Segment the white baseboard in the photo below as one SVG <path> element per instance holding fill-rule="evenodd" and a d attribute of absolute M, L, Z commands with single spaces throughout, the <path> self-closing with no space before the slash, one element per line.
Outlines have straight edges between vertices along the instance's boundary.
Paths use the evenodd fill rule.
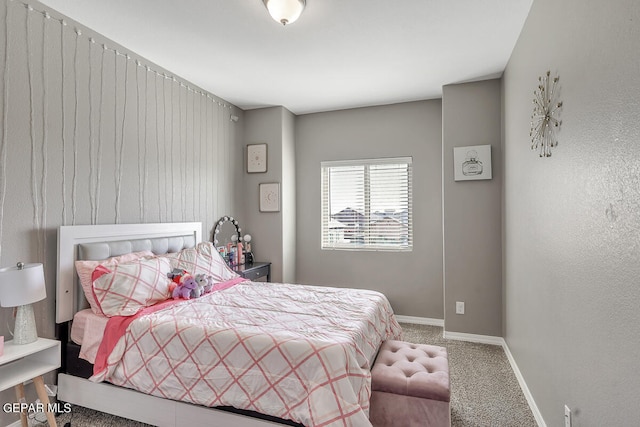
<path fill-rule="evenodd" d="M 22 423 L 21 425 L 21 420 L 18 420 L 6 426 L 9 427 L 21 427 Z"/>
<path fill-rule="evenodd" d="M 539 409 L 536 404 L 530 391 L 526 383 L 522 374 L 519 369 L 515 360 L 505 340 L 503 348 L 512 368 L 525 397 L 531 409 L 535 419 L 539 427 L 546 427 L 546 424 Z"/>
<path fill-rule="evenodd" d="M 442 319 L 429 318 L 409 316 L 400 315 L 396 315 L 396 320 L 401 323 L 405 323 L 426 325 L 444 327 L 444 320 Z"/>
<path fill-rule="evenodd" d="M 478 343 L 503 346 L 506 343 L 502 337 L 473 334 L 454 332 L 450 332 L 445 330 L 443 333 L 443 337 L 446 339 L 458 340 L 463 341 Z"/>

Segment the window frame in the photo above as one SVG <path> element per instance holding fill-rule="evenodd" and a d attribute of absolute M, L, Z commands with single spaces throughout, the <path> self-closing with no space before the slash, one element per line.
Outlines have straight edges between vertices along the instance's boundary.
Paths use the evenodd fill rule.
<path fill-rule="evenodd" d="M 371 251 L 404 252 L 413 252 L 413 223 L 412 219 L 413 197 L 413 158 L 409 156 L 397 157 L 345 160 L 321 161 L 321 213 L 320 230 L 321 250 Z M 370 166 L 376 166 L 386 164 L 406 164 L 407 170 L 407 235 L 407 244 L 395 244 L 365 243 L 361 245 L 352 243 L 330 244 L 327 238 L 329 234 L 329 222 L 333 219 L 330 210 L 330 191 L 329 172 L 331 167 L 350 167 L 365 166 L 364 179 L 365 217 L 369 223 L 371 219 L 371 193 Z"/>

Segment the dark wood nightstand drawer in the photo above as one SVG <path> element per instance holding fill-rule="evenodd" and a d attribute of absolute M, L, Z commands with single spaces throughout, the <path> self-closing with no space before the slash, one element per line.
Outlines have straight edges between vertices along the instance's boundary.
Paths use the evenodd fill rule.
<path fill-rule="evenodd" d="M 263 278 L 270 282 L 270 269 L 271 263 L 267 262 L 254 262 L 254 263 L 237 266 L 233 267 L 233 270 L 245 278 L 252 281 L 257 281 Z"/>
<path fill-rule="evenodd" d="M 243 272 L 242 276 L 252 281 L 256 281 L 258 279 L 262 277 L 267 277 L 269 273 L 269 266 L 264 266 L 262 267 Z"/>

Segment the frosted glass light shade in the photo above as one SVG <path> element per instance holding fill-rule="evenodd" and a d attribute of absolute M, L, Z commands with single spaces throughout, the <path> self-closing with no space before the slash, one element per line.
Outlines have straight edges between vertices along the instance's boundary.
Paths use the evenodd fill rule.
<path fill-rule="evenodd" d="M 28 263 L 21 270 L 17 266 L 0 269 L 0 306 L 5 307 L 16 307 L 33 303 L 46 298 L 46 292 L 43 265 L 39 263 Z"/>
<path fill-rule="evenodd" d="M 277 22 L 279 22 L 285 25 L 295 22 L 301 14 L 306 4 L 306 0 L 263 0 L 264 3 L 273 19 Z"/>

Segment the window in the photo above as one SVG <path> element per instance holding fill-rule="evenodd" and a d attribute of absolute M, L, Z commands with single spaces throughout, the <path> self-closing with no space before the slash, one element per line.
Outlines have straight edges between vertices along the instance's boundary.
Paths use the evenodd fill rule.
<path fill-rule="evenodd" d="M 403 251 L 412 249 L 412 159 L 409 157 L 344 161 L 326 161 L 321 163 L 322 175 L 322 249 L 350 249 Z"/>

